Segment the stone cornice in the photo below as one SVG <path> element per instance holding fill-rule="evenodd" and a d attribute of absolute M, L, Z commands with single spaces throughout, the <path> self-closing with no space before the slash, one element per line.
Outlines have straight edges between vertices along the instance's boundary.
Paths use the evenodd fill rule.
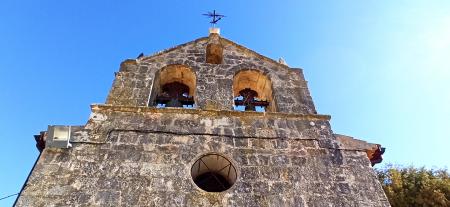
<path fill-rule="evenodd" d="M 149 114 L 155 113 L 176 114 L 188 114 L 204 116 L 224 116 L 231 117 L 254 118 L 285 118 L 305 120 L 318 121 L 328 121 L 332 118 L 330 115 L 310 114 L 295 114 L 289 113 L 267 112 L 245 112 L 241 111 L 221 110 L 199 109 L 173 108 L 157 108 L 153 107 L 133 106 L 123 106 L 104 104 L 92 104 L 91 107 L 92 112 L 100 113 L 103 112 L 121 112 Z"/>

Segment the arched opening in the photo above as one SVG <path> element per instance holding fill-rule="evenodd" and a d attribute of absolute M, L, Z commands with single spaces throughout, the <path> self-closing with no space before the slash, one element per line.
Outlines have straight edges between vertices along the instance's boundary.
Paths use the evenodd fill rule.
<path fill-rule="evenodd" d="M 202 156 L 195 162 L 191 168 L 191 175 L 194 182 L 198 187 L 208 192 L 221 192 L 226 190 L 230 188 L 236 181 L 237 177 L 237 173 L 235 168 L 231 162 L 228 159 L 221 155 L 213 153 Z"/>
<path fill-rule="evenodd" d="M 274 112 L 275 110 L 272 93 L 272 83 L 270 79 L 259 71 L 255 70 L 243 70 L 245 71 L 240 71 L 234 76 L 233 85 L 234 106 L 234 110 L 245 111 L 250 111 L 265 112 L 267 111 Z"/>
<path fill-rule="evenodd" d="M 170 65 L 165 67 L 156 75 L 152 94 L 154 97 L 151 103 L 155 106 L 160 107 L 176 107 L 191 108 L 195 106 L 195 102 L 196 76 L 192 70 L 186 66 L 182 65 Z"/>

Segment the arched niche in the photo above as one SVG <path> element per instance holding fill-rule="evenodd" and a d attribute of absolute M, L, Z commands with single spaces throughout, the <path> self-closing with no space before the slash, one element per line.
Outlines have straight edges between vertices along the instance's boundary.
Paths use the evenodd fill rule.
<path fill-rule="evenodd" d="M 194 104 L 196 89 L 196 76 L 192 69 L 184 65 L 169 65 L 159 70 L 155 75 L 151 98 L 149 105 L 157 106 L 161 106 L 163 105 L 172 107 L 176 107 L 193 106 Z M 173 104 L 174 102 L 178 101 L 182 105 Z"/>
<path fill-rule="evenodd" d="M 275 105 L 272 92 L 272 83 L 268 76 L 257 70 L 250 69 L 252 70 L 242 70 L 236 73 L 233 80 L 233 96 L 235 99 L 235 106 L 236 105 L 236 100 L 244 94 L 250 94 L 256 99 L 253 101 L 258 101 L 261 103 L 268 102 L 263 111 L 271 112 L 275 112 Z M 260 111 L 259 109 L 255 111 Z"/>
<path fill-rule="evenodd" d="M 221 44 L 211 43 L 207 45 L 206 50 L 206 63 L 215 64 L 221 64 L 223 59 L 223 48 Z"/>

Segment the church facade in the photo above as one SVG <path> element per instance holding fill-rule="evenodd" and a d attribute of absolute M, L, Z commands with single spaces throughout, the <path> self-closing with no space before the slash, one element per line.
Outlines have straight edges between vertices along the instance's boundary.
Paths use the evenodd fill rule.
<path fill-rule="evenodd" d="M 149 56 L 142 56 L 122 62 L 105 104 L 92 104 L 91 115 L 85 126 L 49 126 L 48 130 L 35 137 L 41 153 L 16 202 L 16 206 L 390 206 L 376 176 L 371 165 L 381 162 L 381 155 L 385 150 L 378 145 L 333 133 L 329 122 L 330 116 L 317 114 L 301 68 L 289 68 L 283 61 L 275 61 L 220 36 L 217 29 L 212 29 L 210 35 Z"/>

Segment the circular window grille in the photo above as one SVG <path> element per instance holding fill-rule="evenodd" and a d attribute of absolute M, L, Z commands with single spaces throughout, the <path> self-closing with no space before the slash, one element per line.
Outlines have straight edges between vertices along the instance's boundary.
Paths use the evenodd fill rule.
<path fill-rule="evenodd" d="M 193 165 L 191 169 L 191 175 L 194 182 L 198 187 L 208 192 L 221 192 L 226 190 L 230 188 L 235 182 L 237 178 L 236 170 L 232 163 L 228 159 L 221 155 L 217 154 L 206 154 L 199 158 Z"/>

